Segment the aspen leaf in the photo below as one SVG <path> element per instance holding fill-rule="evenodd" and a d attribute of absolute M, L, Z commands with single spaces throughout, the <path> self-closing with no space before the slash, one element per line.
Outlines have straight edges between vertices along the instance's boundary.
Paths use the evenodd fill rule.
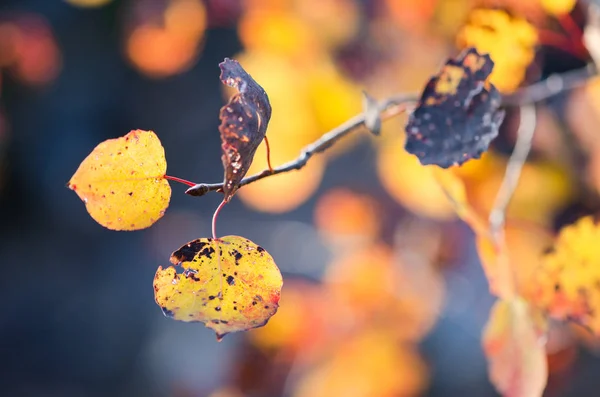
<path fill-rule="evenodd" d="M 137 230 L 149 227 L 162 217 L 170 201 L 171 189 L 165 177 L 166 170 L 166 161 L 163 147 L 155 133 L 151 131 L 133 130 L 123 137 L 107 140 L 99 144 L 83 161 L 69 182 L 68 187 L 77 193 L 86 205 L 86 209 L 93 219 L 106 228 L 114 230 Z"/>
<path fill-rule="evenodd" d="M 228 103 L 220 111 L 221 123 L 219 127 L 222 141 L 222 163 L 225 171 L 223 189 L 225 196 L 225 201 L 229 201 L 238 188 L 239 184 L 248 171 L 258 147 L 265 137 L 272 110 L 269 100 L 265 91 L 242 67 L 237 61 L 226 58 L 220 65 L 221 71 L 220 79 L 225 84 L 238 90 L 230 99 Z"/>
<path fill-rule="evenodd" d="M 512 300 L 498 300 L 493 307 L 483 335 L 483 347 L 489 363 L 488 370 L 490 379 L 500 394 L 506 397 L 541 397 L 546 385 L 548 373 L 546 355 L 543 339 L 543 332 L 545 325 L 539 317 L 535 316 L 528 304 L 522 298 Z"/>
<path fill-rule="evenodd" d="M 158 267 L 154 281 L 155 301 L 162 309 L 165 315 L 179 321 L 194 322 L 199 321 L 215 331 L 219 341 L 228 333 L 247 330 L 265 325 L 270 317 L 276 313 L 282 286 L 282 276 L 273 259 L 264 249 L 249 240 L 239 236 L 227 236 L 218 239 L 208 238 L 200 238 L 186 244 L 173 253 L 170 260 L 173 265 L 167 268 Z"/>
<path fill-rule="evenodd" d="M 405 129 L 407 134 L 405 148 L 408 152 L 417 156 L 423 165 L 435 164 L 443 168 L 447 168 L 453 165 L 460 165 L 472 158 L 479 158 L 488 148 L 490 143 L 498 134 L 498 130 L 504 118 L 504 111 L 499 109 L 501 98 L 497 89 L 486 80 L 492 71 L 494 64 L 489 55 L 481 55 L 472 47 L 461 53 L 456 59 L 449 59 L 438 74 L 431 78 L 423 91 L 417 107 L 410 116 Z"/>
<path fill-rule="evenodd" d="M 598 247 L 600 240 L 600 226 L 593 217 L 589 216 L 580 219 L 572 225 L 562 228 L 552 248 L 541 260 L 541 264 L 536 273 L 535 285 L 538 287 L 529 299 L 537 306 L 547 311 L 550 315 L 559 319 L 574 321 L 591 329 L 596 335 L 600 334 L 600 281 L 600 251 Z"/>

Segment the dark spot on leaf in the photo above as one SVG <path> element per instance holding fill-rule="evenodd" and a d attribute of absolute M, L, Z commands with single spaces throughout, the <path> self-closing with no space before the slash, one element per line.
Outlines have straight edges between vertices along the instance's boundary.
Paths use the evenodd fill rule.
<path fill-rule="evenodd" d="M 129 192 L 128 195 L 131 196 L 133 195 L 133 192 Z"/>
<path fill-rule="evenodd" d="M 189 262 L 193 260 L 197 253 L 210 243 L 198 240 L 194 240 L 183 246 L 173 253 L 171 257 L 171 263 L 185 262 Z"/>
<path fill-rule="evenodd" d="M 228 276 L 226 280 L 229 285 L 232 286 L 235 284 L 235 280 L 233 276 L 229 275 L 231 276 Z"/>
<path fill-rule="evenodd" d="M 215 298 L 215 296 L 211 295 L 207 298 L 210 300 L 214 300 Z"/>
<path fill-rule="evenodd" d="M 234 249 L 231 253 L 233 255 L 235 259 L 235 264 L 238 265 L 239 265 L 239 260 L 242 259 L 243 255 L 238 251 Z"/>
<path fill-rule="evenodd" d="M 257 246 L 257 251 L 260 253 L 265 252 L 265 249 L 259 246 Z"/>
<path fill-rule="evenodd" d="M 225 320 L 220 320 L 220 323 L 224 324 L 228 324 L 229 322 Z"/>
<path fill-rule="evenodd" d="M 269 306 L 267 305 L 264 306 L 265 309 L 269 309 Z"/>
<path fill-rule="evenodd" d="M 215 324 L 219 324 L 219 320 L 211 320 L 211 322 Z"/>
<path fill-rule="evenodd" d="M 235 311 L 237 311 L 237 306 L 234 306 L 233 309 Z"/>
<path fill-rule="evenodd" d="M 222 307 L 219 306 L 215 307 L 215 311 L 219 312 L 220 310 L 221 312 L 221 308 Z"/>
<path fill-rule="evenodd" d="M 213 254 L 215 253 L 215 249 L 211 246 L 207 246 L 209 247 L 205 247 L 200 253 L 201 256 L 204 256 L 211 260 Z"/>

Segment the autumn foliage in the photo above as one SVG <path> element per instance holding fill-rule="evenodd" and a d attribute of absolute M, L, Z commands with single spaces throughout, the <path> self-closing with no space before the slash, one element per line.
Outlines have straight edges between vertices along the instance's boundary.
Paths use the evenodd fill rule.
<path fill-rule="evenodd" d="M 166 316 L 179 321 L 204 323 L 221 339 L 228 333 L 253 329 L 244 341 L 255 351 L 293 367 L 293 396 L 412 396 L 424 392 L 428 379 L 427 367 L 416 346 L 435 325 L 446 294 L 440 269 L 448 242 L 448 224 L 458 217 L 474 232 L 475 249 L 495 300 L 480 341 L 488 361 L 488 377 L 500 394 L 510 397 L 541 397 L 548 381 L 548 339 L 556 320 L 580 324 L 594 335 L 600 335 L 600 225 L 592 215 L 580 217 L 554 234 L 552 217 L 576 195 L 571 169 L 548 154 L 564 155 L 559 144 L 535 141 L 533 133 L 545 121 L 533 83 L 541 79 L 540 72 L 530 68 L 541 46 L 569 47 L 576 38 L 550 33 L 548 20 L 566 26 L 575 1 L 538 1 L 532 10 L 509 0 L 504 7 L 488 7 L 484 1 L 467 10 L 451 36 L 458 49 L 418 82 L 419 94 L 379 103 L 360 93 L 361 84 L 379 93 L 388 89 L 367 74 L 351 79 L 333 57 L 358 37 L 360 13 L 354 1 L 325 1 L 321 13 L 340 19 L 339 23 L 325 23 L 315 1 L 297 2 L 245 1 L 239 28 L 245 51 L 219 64 L 227 101 L 219 112 L 223 182 L 214 184 L 196 183 L 168 175 L 164 150 L 155 132 L 138 130 L 99 144 L 81 164 L 67 185 L 81 198 L 92 218 L 111 230 L 140 230 L 154 225 L 166 212 L 172 192 L 168 181 L 184 182 L 194 197 L 217 191 L 224 198 L 213 218 L 213 237 L 201 237 L 173 250 L 168 267 L 159 266 L 153 282 L 155 301 Z M 314 224 L 333 254 L 318 282 L 290 278 L 284 285 L 276 260 L 265 249 L 242 236 L 217 236 L 215 226 L 220 209 L 236 197 L 255 210 L 274 213 L 290 211 L 308 200 L 319 186 L 328 161 L 354 145 L 365 144 L 352 133 L 369 128 L 374 149 L 373 164 L 379 181 L 392 200 L 414 216 L 412 224 L 398 226 L 393 238 L 385 238 L 386 209 L 369 194 L 336 187 L 318 197 Z M 206 23 L 204 6 L 181 0 L 166 7 L 167 21 L 159 27 L 147 21 L 136 21 L 128 41 L 128 58 L 137 68 L 156 78 L 184 70 L 196 55 L 204 31 L 179 30 L 177 21 L 187 19 Z M 403 22 L 402 4 L 415 16 L 427 21 L 434 20 L 435 1 L 389 3 L 390 19 Z M 509 157 L 494 149 L 494 142 L 509 128 L 515 129 Z M 592 163 L 585 193 L 600 191 L 598 164 Z M 69 0 L 74 4 L 86 7 L 101 5 L 99 1 Z M 166 49 L 173 55 L 167 61 L 153 52 Z M 594 142 L 582 126 L 577 138 Z M 532 145 L 542 154 L 527 160 Z M 395 76 L 382 66 L 374 72 Z M 572 52 L 582 57 L 582 42 Z M 596 142 L 589 153 L 600 153 Z M 148 49 L 135 42 L 152 43 Z"/>

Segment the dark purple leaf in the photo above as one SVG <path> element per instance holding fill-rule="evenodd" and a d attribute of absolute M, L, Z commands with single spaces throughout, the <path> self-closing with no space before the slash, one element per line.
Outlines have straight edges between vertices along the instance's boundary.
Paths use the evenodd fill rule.
<path fill-rule="evenodd" d="M 417 156 L 423 165 L 435 164 L 445 169 L 453 165 L 460 165 L 472 158 L 479 158 L 488 148 L 491 142 L 498 134 L 498 129 L 504 118 L 504 111 L 499 109 L 501 97 L 497 89 L 486 80 L 492 71 L 494 64 L 489 55 L 480 55 L 475 49 L 471 48 L 464 51 L 455 59 L 448 60 L 439 74 L 431 78 L 423 92 L 417 108 L 410 116 L 406 128 L 407 134 L 405 148 L 408 152 Z"/>
<path fill-rule="evenodd" d="M 234 94 L 226 105 L 221 108 L 220 113 L 221 123 L 219 127 L 222 143 L 222 159 L 224 170 L 224 176 L 223 191 L 225 195 L 225 200 L 229 201 L 238 189 L 240 183 L 250 167 L 257 148 L 264 138 L 271 115 L 271 108 L 267 94 L 264 90 L 242 67 L 237 61 L 226 58 L 223 62 L 219 64 L 221 71 L 220 79 L 224 84 L 237 89 L 238 93 Z"/>

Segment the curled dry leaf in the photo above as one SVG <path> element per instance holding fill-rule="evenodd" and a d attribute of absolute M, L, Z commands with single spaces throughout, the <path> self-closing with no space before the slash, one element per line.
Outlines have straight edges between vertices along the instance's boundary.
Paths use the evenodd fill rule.
<path fill-rule="evenodd" d="M 248 171 L 253 159 L 256 150 L 264 138 L 271 115 L 271 106 L 266 92 L 242 67 L 237 61 L 226 58 L 220 65 L 221 71 L 220 79 L 225 84 L 238 90 L 230 99 L 228 103 L 220 111 L 221 123 L 219 127 L 222 143 L 222 159 L 224 170 L 224 176 L 223 191 L 225 195 L 225 201 L 229 201 L 238 188 L 241 181 Z"/>
<path fill-rule="evenodd" d="M 270 317 L 276 313 L 283 283 L 281 274 L 273 260 L 266 250 L 247 239 L 237 236 L 228 236 L 218 239 L 202 238 L 187 243 L 172 254 L 170 261 L 174 265 L 164 269 L 159 266 L 154 281 L 155 301 L 162 309 L 165 315 L 176 320 L 190 322 L 200 321 L 215 331 L 219 340 L 228 333 L 247 330 L 265 325 Z"/>
<path fill-rule="evenodd" d="M 600 252 L 598 245 L 600 238 L 600 224 L 593 217 L 589 216 L 580 219 L 574 224 L 563 228 L 550 251 L 542 258 L 540 267 L 536 270 L 536 277 L 533 284 L 537 287 L 528 298 L 533 304 L 545 310 L 552 316 L 559 319 L 574 321 L 591 329 L 596 335 L 600 334 L 600 278 Z"/>
<path fill-rule="evenodd" d="M 524 300 L 516 299 L 512 300 L 498 300 L 493 307 L 483 335 L 483 347 L 489 363 L 488 370 L 490 379 L 498 391 L 505 397 L 541 397 L 546 385 L 548 373 L 546 355 L 544 344 L 544 334 L 546 326 L 544 320 L 532 310 Z"/>
<path fill-rule="evenodd" d="M 453 165 L 460 165 L 472 158 L 479 158 L 488 148 L 492 140 L 497 136 L 499 127 L 504 117 L 504 111 L 499 109 L 501 97 L 497 89 L 486 80 L 492 71 L 494 64 L 489 55 L 480 55 L 475 49 L 471 48 L 462 52 L 458 58 L 448 60 L 438 75 L 432 77 L 426 86 L 416 109 L 410 116 L 406 128 L 407 137 L 405 147 L 408 152 L 417 156 L 423 165 L 435 164 L 445 169 Z"/>
<path fill-rule="evenodd" d="M 166 163 L 164 149 L 155 133 L 151 131 L 133 130 L 123 137 L 107 140 L 99 144 L 83 161 L 67 185 L 85 202 L 88 213 L 101 225 L 112 230 L 137 230 L 149 227 L 162 217 L 170 201 L 171 189 L 165 177 Z"/>

